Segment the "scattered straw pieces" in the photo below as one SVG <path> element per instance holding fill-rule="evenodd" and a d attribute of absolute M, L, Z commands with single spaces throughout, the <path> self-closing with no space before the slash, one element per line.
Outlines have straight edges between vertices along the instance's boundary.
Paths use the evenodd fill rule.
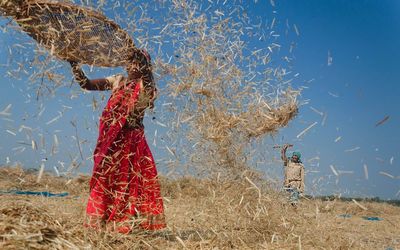
<path fill-rule="evenodd" d="M 321 116 L 323 116 L 324 113 L 318 110 L 311 106 L 310 105 L 310 109 L 316 113 Z"/>
<path fill-rule="evenodd" d="M 275 7 L 276 5 L 274 0 L 270 0 L 270 3 L 272 7 Z"/>
<path fill-rule="evenodd" d="M 339 176 L 339 174 L 333 165 L 330 165 L 330 168 L 333 173 L 335 176 Z"/>
<path fill-rule="evenodd" d="M 169 127 L 167 125 L 158 121 L 155 121 L 156 124 L 163 127 Z"/>
<path fill-rule="evenodd" d="M 331 53 L 332 52 L 328 51 L 327 62 L 327 66 L 331 66 L 333 63 L 333 56 L 332 58 Z"/>
<path fill-rule="evenodd" d="M 181 244 L 184 249 L 187 249 L 187 247 L 184 242 L 179 236 L 175 236 L 175 237 L 180 244 Z"/>
<path fill-rule="evenodd" d="M 44 172 L 45 167 L 44 163 L 42 163 L 38 174 L 36 182 L 39 183 L 41 180 L 42 176 Z"/>
<path fill-rule="evenodd" d="M 259 187 L 257 187 L 257 185 L 246 176 L 245 179 L 245 180 L 251 184 L 254 188 L 255 189 L 257 190 L 259 197 L 260 200 L 261 198 L 261 191 Z"/>
<path fill-rule="evenodd" d="M 358 146 L 355 147 L 350 149 L 345 150 L 345 152 L 353 152 L 358 150 L 361 148 Z"/>
<path fill-rule="evenodd" d="M 61 112 L 57 112 L 60 114 L 47 122 L 46 121 L 46 125 L 49 125 L 55 122 L 62 117 L 62 113 Z"/>
<path fill-rule="evenodd" d="M 359 203 L 354 199 L 351 200 L 359 207 L 364 210 L 369 210 L 367 208 Z"/>
<path fill-rule="evenodd" d="M 6 132 L 14 136 L 18 135 L 16 133 L 12 131 L 7 129 Z"/>
<path fill-rule="evenodd" d="M 309 126 L 297 135 L 296 137 L 299 138 L 303 135 L 309 130 L 313 127 L 319 123 L 317 122 L 315 122 Z"/>
<path fill-rule="evenodd" d="M 340 170 L 339 169 L 338 174 L 342 175 L 343 174 L 354 174 L 354 171 L 348 170 Z"/>
<path fill-rule="evenodd" d="M 11 116 L 11 113 L 9 112 L 12 106 L 12 104 L 8 104 L 4 110 L 0 111 L 0 116 Z"/>
<path fill-rule="evenodd" d="M 386 172 L 382 171 L 380 171 L 379 174 L 386 176 L 393 179 L 396 177 Z"/>
<path fill-rule="evenodd" d="M 366 164 L 363 165 L 365 179 L 368 180 L 369 176 L 368 175 L 368 168 Z"/>
<path fill-rule="evenodd" d="M 38 148 L 37 144 L 34 139 L 33 141 L 32 139 L 31 144 L 32 150 L 37 150 Z"/>
<path fill-rule="evenodd" d="M 300 36 L 300 33 L 298 28 L 296 24 L 293 24 L 293 27 L 297 36 Z"/>
<path fill-rule="evenodd" d="M 316 157 L 313 157 L 307 160 L 307 162 L 312 163 L 314 161 L 319 161 L 320 159 L 320 157 L 318 156 L 314 156 Z"/>
<path fill-rule="evenodd" d="M 338 98 L 339 96 L 340 95 L 330 92 L 328 92 L 329 95 L 335 98 Z"/>
<path fill-rule="evenodd" d="M 325 112 L 323 118 L 322 119 L 321 126 L 325 126 L 326 121 L 328 116 L 328 113 Z"/>
<path fill-rule="evenodd" d="M 385 116 L 384 118 L 375 124 L 375 127 L 377 127 L 383 124 L 389 120 L 390 116 Z"/>

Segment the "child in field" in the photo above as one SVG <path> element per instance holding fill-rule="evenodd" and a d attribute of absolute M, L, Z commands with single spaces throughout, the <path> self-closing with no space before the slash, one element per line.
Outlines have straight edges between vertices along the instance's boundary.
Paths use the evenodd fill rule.
<path fill-rule="evenodd" d="M 287 158 L 286 153 L 287 149 L 293 145 L 285 144 L 282 148 L 281 153 L 281 157 L 284 163 L 284 189 L 290 193 L 290 201 L 292 205 L 296 205 L 298 203 L 300 195 L 304 194 L 304 167 L 301 161 L 301 154 L 298 152 L 293 152 L 292 157 Z"/>

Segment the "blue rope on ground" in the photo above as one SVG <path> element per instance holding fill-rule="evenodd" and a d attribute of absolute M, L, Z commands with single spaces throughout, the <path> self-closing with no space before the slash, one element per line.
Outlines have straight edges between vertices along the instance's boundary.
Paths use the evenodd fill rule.
<path fill-rule="evenodd" d="M 377 217 L 370 217 L 365 216 L 361 217 L 365 220 L 374 221 L 380 221 L 384 219 Z"/>
<path fill-rule="evenodd" d="M 385 219 L 378 217 L 376 217 L 362 216 L 361 218 L 365 220 L 372 221 L 381 221 Z M 338 217 L 345 218 L 350 218 L 353 216 L 350 214 L 340 214 L 342 215 L 338 215 Z"/>
<path fill-rule="evenodd" d="M 0 193 L 2 194 L 6 194 L 23 195 L 41 196 L 48 197 L 64 197 L 69 195 L 69 193 L 68 192 L 60 193 L 53 193 L 46 191 L 24 191 L 16 190 L 12 190 L 10 191 L 1 191 Z"/>

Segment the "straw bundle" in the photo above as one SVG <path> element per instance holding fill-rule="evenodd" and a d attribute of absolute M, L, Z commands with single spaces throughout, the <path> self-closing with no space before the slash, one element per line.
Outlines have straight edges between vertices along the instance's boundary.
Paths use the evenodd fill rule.
<path fill-rule="evenodd" d="M 67 3 L 59 3 L 44 1 L 20 1 L 12 2 L 3 0 L 0 8 L 7 16 L 12 16 L 22 29 L 32 37 L 42 46 L 49 50 L 51 54 L 63 60 L 71 60 L 90 65 L 110 67 L 126 65 L 134 50 L 134 43 L 128 34 L 112 21 L 108 19 L 102 14 L 93 10 Z"/>

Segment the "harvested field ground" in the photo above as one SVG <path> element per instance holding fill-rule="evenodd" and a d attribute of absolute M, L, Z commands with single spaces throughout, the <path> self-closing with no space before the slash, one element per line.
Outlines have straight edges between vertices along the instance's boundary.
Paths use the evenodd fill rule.
<path fill-rule="evenodd" d="M 0 191 L 14 190 L 49 191 L 54 193 L 69 192 L 65 198 L 1 194 L 0 207 L 0 249 L 7 249 L 184 249 L 328 249 L 400 249 L 400 208 L 388 204 L 360 202 L 359 205 L 353 202 L 304 200 L 297 209 L 287 204 L 283 194 L 258 188 L 252 181 L 244 176 L 241 180 L 232 181 L 210 180 L 199 180 L 191 178 L 184 178 L 177 180 L 162 180 L 168 229 L 155 233 L 136 231 L 130 235 L 123 235 L 111 232 L 100 232 L 85 229 L 82 225 L 84 220 L 86 202 L 88 191 L 88 176 L 81 176 L 70 181 L 44 174 L 40 183 L 36 183 L 37 173 L 24 171 L 19 168 L 9 168 L 1 167 L 0 172 Z M 362 216 L 380 217 L 382 221 L 367 221 Z M 351 214 L 350 218 L 340 217 L 344 214 Z"/>

